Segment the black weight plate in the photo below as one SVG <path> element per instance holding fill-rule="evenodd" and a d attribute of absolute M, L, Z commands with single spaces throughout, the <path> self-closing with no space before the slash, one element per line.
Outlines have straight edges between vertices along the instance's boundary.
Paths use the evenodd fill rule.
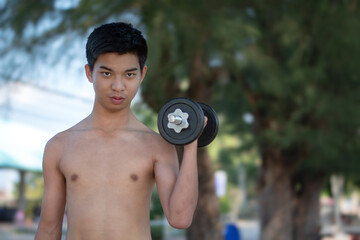
<path fill-rule="evenodd" d="M 185 145 L 190 143 L 199 137 L 202 131 L 204 124 L 204 114 L 201 107 L 198 103 L 190 99 L 186 98 L 174 98 L 165 104 L 160 110 L 158 116 L 157 123 L 159 132 L 164 139 L 170 143 L 177 145 Z M 179 133 L 177 133 L 172 129 L 167 127 L 168 121 L 168 114 L 173 113 L 178 107 L 181 111 L 189 114 L 188 122 L 189 124 L 188 128 L 184 129 Z"/>
<path fill-rule="evenodd" d="M 205 116 L 208 118 L 206 127 L 204 129 L 198 141 L 198 147 L 202 147 L 206 146 L 212 142 L 215 138 L 217 136 L 219 124 L 218 118 L 216 113 L 213 108 L 204 103 L 198 103 L 201 107 L 203 111 Z"/>

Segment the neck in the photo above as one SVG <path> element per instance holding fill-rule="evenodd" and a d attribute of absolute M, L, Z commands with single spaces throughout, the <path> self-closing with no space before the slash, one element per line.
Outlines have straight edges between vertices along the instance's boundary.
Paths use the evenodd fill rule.
<path fill-rule="evenodd" d="M 92 112 L 89 117 L 91 124 L 93 128 L 100 129 L 104 131 L 111 131 L 121 129 L 125 129 L 130 127 L 131 119 L 134 117 L 132 112 L 131 112 L 130 108 L 126 108 L 120 111 L 115 112 L 111 112 L 94 108 Z"/>

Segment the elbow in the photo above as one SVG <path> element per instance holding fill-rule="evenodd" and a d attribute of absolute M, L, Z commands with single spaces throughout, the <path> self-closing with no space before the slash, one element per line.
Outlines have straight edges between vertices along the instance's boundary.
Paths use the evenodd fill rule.
<path fill-rule="evenodd" d="M 196 207 L 196 203 L 197 202 L 193 201 L 189 204 L 185 202 L 185 204 L 179 204 L 173 205 L 166 210 L 169 210 L 165 212 L 169 225 L 174 228 L 179 229 L 185 229 L 189 228 L 192 224 L 195 211 Z"/>
<path fill-rule="evenodd" d="M 178 229 L 186 229 L 190 227 L 192 223 L 192 217 L 181 216 L 177 216 L 179 217 L 173 218 L 168 219 L 168 221 L 171 227 Z"/>

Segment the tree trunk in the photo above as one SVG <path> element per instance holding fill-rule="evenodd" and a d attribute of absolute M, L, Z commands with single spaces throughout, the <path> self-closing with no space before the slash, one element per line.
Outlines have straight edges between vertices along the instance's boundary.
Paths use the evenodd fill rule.
<path fill-rule="evenodd" d="M 292 168 L 285 165 L 278 159 L 276 159 L 266 156 L 263 160 L 262 168 L 260 173 L 259 190 L 260 223 L 261 231 L 261 240 L 292 240 L 293 221 L 292 216 L 292 199 L 291 182 Z"/>
<path fill-rule="evenodd" d="M 23 170 L 19 170 L 20 179 L 19 184 L 19 193 L 18 206 L 18 210 L 25 212 L 26 205 L 25 194 L 25 180 L 26 172 Z"/>
<path fill-rule="evenodd" d="M 294 205 L 294 233 L 293 240 L 316 240 L 320 239 L 320 230 L 321 226 L 320 217 L 320 203 L 319 199 L 321 190 L 325 182 L 326 178 L 325 174 L 316 174 L 308 175 L 308 174 L 301 176 L 301 181 L 295 181 L 294 188 L 296 191 Z"/>
<path fill-rule="evenodd" d="M 195 212 L 192 225 L 188 229 L 186 235 L 188 240 L 219 240 L 223 239 L 222 232 L 222 226 L 220 220 L 220 213 L 218 201 L 215 191 L 214 178 L 214 174 L 209 156 L 208 156 L 206 148 L 199 148 L 198 153 L 199 184 L 199 198 L 196 211 Z"/>
<path fill-rule="evenodd" d="M 341 197 L 343 196 L 344 188 L 344 177 L 340 175 L 332 175 L 330 179 L 331 183 L 331 190 L 334 200 L 334 210 L 335 224 L 334 235 L 338 235 L 342 233 L 342 229 L 343 225 L 341 217 L 340 202 Z"/>
<path fill-rule="evenodd" d="M 219 240 L 223 239 L 222 232 L 222 225 L 220 219 L 220 211 L 219 202 L 215 190 L 214 173 L 211 160 L 207 152 L 207 148 L 199 148 L 198 151 L 199 197 L 196 211 L 194 215 L 193 222 L 186 234 L 188 240 Z M 190 87 L 187 96 L 196 101 L 208 103 L 211 99 L 211 90 L 213 83 L 204 55 L 203 48 L 198 48 L 198 50 L 194 53 L 190 69 Z M 206 36 L 201 36 L 201 42 L 205 42 Z"/>

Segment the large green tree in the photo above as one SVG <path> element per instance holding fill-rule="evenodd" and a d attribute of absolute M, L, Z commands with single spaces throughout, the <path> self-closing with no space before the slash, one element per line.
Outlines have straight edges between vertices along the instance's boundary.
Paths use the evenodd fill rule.
<path fill-rule="evenodd" d="M 156 112 L 166 100 L 180 95 L 215 104 L 216 110 L 225 114 L 225 119 L 235 133 L 252 132 L 262 160 L 258 183 L 261 229 L 261 239 L 272 240 L 310 240 L 318 238 L 320 225 L 319 218 L 319 194 L 325 180 L 332 173 L 353 174 L 358 171 L 360 112 L 357 107 L 360 95 L 360 69 L 357 65 L 360 59 L 359 31 L 360 17 L 356 0 L 336 2 L 324 0 L 316 1 L 285 0 L 269 1 L 174 1 L 170 0 L 156 1 L 81 1 L 67 8 L 54 7 L 54 2 L 26 1 L 8 1 L 0 14 L 0 27 L 15 34 L 11 35 L 16 46 L 34 50 L 33 45 L 63 34 L 85 33 L 95 25 L 113 20 L 118 20 L 129 13 L 146 34 L 150 48 L 148 77 L 142 88 L 143 99 Z M 216 197 L 214 193 L 212 166 L 206 150 L 202 149 L 199 154 L 200 199 L 193 226 L 188 230 L 188 239 L 221 239 L 221 229 Z M 25 30 L 50 16 L 56 20 L 54 24 L 33 34 L 31 44 L 24 44 L 21 40 L 30 37 L 23 34 Z M 242 120 L 245 113 L 254 117 L 249 126 Z"/>
<path fill-rule="evenodd" d="M 236 43 L 227 50 L 226 63 L 229 68 L 229 74 L 233 82 L 230 86 L 240 88 L 248 104 L 248 109 L 254 117 L 253 130 L 262 160 L 258 183 L 261 227 L 261 239 L 277 240 L 298 239 L 305 240 L 318 239 L 320 227 L 319 216 L 319 193 L 329 175 L 334 173 L 349 174 L 358 172 L 360 110 L 357 108 L 360 98 L 360 72 L 358 66 L 360 49 L 357 43 L 360 34 L 357 30 L 360 26 L 359 10 L 356 5 L 356 1 L 339 2 L 327 1 L 252 1 L 244 10 L 242 20 L 247 22 L 255 31 L 241 42 Z M 232 112 L 228 114 L 238 120 L 240 116 Z M 236 48 L 244 50 L 237 55 Z M 245 51 L 240 44 L 246 44 Z"/>

